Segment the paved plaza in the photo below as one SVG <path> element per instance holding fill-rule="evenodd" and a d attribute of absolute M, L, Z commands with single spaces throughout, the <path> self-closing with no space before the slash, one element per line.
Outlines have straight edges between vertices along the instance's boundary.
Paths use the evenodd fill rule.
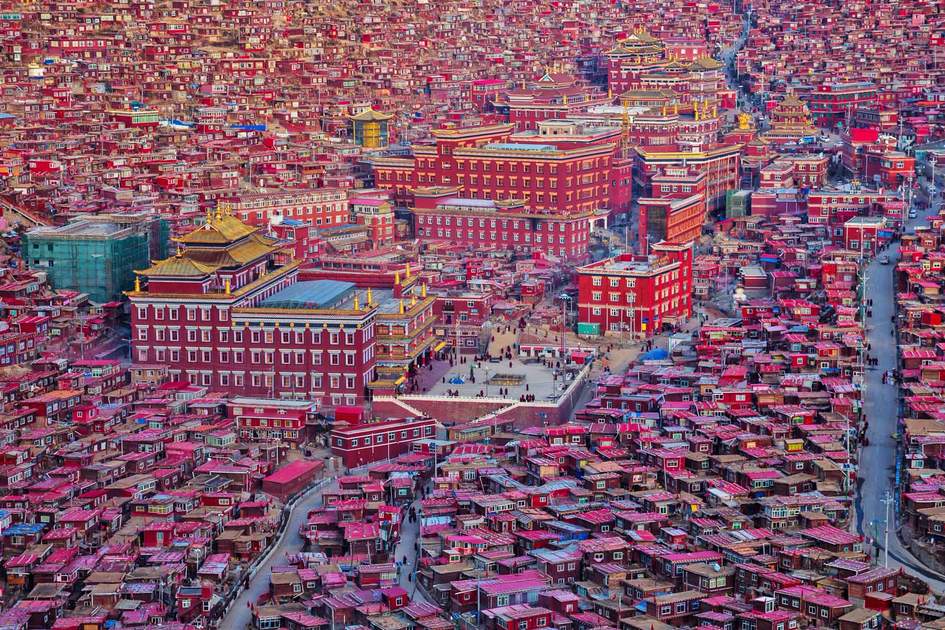
<path fill-rule="evenodd" d="M 438 381 L 432 384 L 426 393 L 437 395 L 447 395 L 449 391 L 456 392 L 462 397 L 473 397 L 481 395 L 488 397 L 517 399 L 526 394 L 534 395 L 536 401 L 544 401 L 555 400 L 571 382 L 572 378 L 566 373 L 562 380 L 561 371 L 537 362 L 525 363 L 515 358 L 498 362 L 482 361 L 476 362 L 470 356 L 467 363 L 456 364 L 443 374 Z M 507 390 L 507 394 L 499 393 Z"/>

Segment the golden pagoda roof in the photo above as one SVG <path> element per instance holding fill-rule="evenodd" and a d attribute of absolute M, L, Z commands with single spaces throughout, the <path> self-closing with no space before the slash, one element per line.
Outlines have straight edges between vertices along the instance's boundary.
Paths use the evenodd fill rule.
<path fill-rule="evenodd" d="M 279 249 L 274 240 L 259 234 L 253 234 L 246 240 L 225 248 L 204 248 L 193 246 L 187 248 L 185 255 L 199 263 L 219 267 L 241 266 Z"/>
<path fill-rule="evenodd" d="M 620 42 L 622 43 L 629 42 L 633 43 L 656 44 L 662 44 L 661 40 L 651 35 L 646 31 L 641 29 L 630 34 Z"/>
<path fill-rule="evenodd" d="M 703 56 L 692 62 L 690 68 L 694 70 L 713 70 L 721 68 L 723 64 L 714 58 L 707 56 Z"/>
<path fill-rule="evenodd" d="M 662 42 L 657 38 L 644 31 L 639 31 L 630 34 L 623 39 L 618 41 L 615 45 L 609 52 L 617 54 L 638 52 L 642 49 L 648 49 L 653 51 L 657 51 L 663 48 Z"/>
<path fill-rule="evenodd" d="M 806 105 L 794 92 L 790 92 L 778 103 L 778 107 L 782 106 L 787 107 L 806 107 Z"/>
<path fill-rule="evenodd" d="M 353 121 L 368 122 L 389 120 L 393 118 L 393 114 L 388 114 L 371 109 L 366 109 L 357 114 L 349 116 L 348 118 Z"/>
<path fill-rule="evenodd" d="M 675 95 L 671 90 L 649 90 L 637 89 L 635 90 L 627 90 L 620 95 L 621 100 L 629 100 L 646 98 L 648 99 L 652 99 L 656 98 L 663 99 L 673 98 Z"/>
<path fill-rule="evenodd" d="M 671 60 L 663 65 L 661 69 L 665 71 L 666 70 L 678 70 L 683 71 L 691 69 L 692 65 L 685 64 L 678 60 Z"/>
<path fill-rule="evenodd" d="M 157 261 L 148 269 L 136 272 L 141 275 L 148 277 L 155 276 L 168 276 L 201 277 L 208 275 L 216 270 L 216 266 L 199 263 L 185 256 L 179 254 L 169 258 Z"/>
<path fill-rule="evenodd" d="M 203 226 L 175 240 L 190 245 L 221 245 L 234 242 L 256 232 L 257 228 L 247 225 L 233 215 L 217 213 L 216 215 L 209 215 L 207 223 Z"/>

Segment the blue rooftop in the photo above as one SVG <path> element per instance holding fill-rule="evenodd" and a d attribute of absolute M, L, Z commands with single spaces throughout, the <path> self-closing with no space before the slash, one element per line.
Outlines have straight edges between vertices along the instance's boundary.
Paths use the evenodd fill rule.
<path fill-rule="evenodd" d="M 39 533 L 45 529 L 45 525 L 40 523 L 15 523 L 1 533 L 5 536 L 28 535 Z"/>
<path fill-rule="evenodd" d="M 299 282 L 284 289 L 264 300 L 259 306 L 271 308 L 306 309 L 312 309 L 331 308 L 341 303 L 354 291 L 355 287 L 354 283 L 332 280 L 318 280 L 314 281 Z"/>
<path fill-rule="evenodd" d="M 654 348 L 654 349 L 640 356 L 640 360 L 660 360 L 665 359 L 669 356 L 666 350 L 661 348 Z"/>
<path fill-rule="evenodd" d="M 485 145 L 483 148 L 500 150 L 521 151 L 553 151 L 557 150 L 554 145 L 546 144 L 514 143 L 494 143 Z"/>

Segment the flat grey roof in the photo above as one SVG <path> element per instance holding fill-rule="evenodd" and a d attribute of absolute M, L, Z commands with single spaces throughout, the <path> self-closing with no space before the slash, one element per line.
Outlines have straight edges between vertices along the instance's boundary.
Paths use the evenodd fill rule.
<path fill-rule="evenodd" d="M 486 145 L 482 148 L 489 149 L 519 151 L 556 151 L 556 146 L 549 144 L 512 143 L 494 143 Z"/>
<path fill-rule="evenodd" d="M 315 280 L 296 283 L 280 291 L 261 302 L 260 306 L 270 308 L 307 309 L 313 309 L 330 308 L 344 301 L 355 288 L 355 283 L 332 280 Z"/>
<path fill-rule="evenodd" d="M 53 227 L 42 226 L 29 231 L 29 234 L 34 236 L 59 237 L 67 237 L 71 236 L 99 238 L 106 238 L 114 235 L 126 228 L 117 224 L 108 222 L 97 222 L 77 221 L 63 226 Z"/>

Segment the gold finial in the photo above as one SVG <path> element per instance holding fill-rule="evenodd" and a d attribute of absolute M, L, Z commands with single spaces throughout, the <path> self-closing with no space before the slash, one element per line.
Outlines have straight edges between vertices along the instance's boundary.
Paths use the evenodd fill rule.
<path fill-rule="evenodd" d="M 356 312 L 360 310 L 360 306 L 359 295 L 355 293 L 353 301 L 353 308 Z"/>
<path fill-rule="evenodd" d="M 608 98 L 609 100 L 613 99 L 613 88 L 609 86 L 608 89 Z"/>
<path fill-rule="evenodd" d="M 366 301 L 367 299 L 367 307 L 371 307 L 373 303 L 373 297 L 372 288 L 369 287 L 367 290 Z"/>
<path fill-rule="evenodd" d="M 405 266 L 405 280 L 409 279 L 411 276 L 411 271 L 410 264 L 408 261 Z"/>
<path fill-rule="evenodd" d="M 396 285 L 400 285 L 400 273 L 398 269 L 396 272 L 395 270 L 394 284 Z"/>
<path fill-rule="evenodd" d="M 567 94 L 564 94 L 563 97 L 563 105 L 567 106 L 568 104 L 568 98 Z"/>
<path fill-rule="evenodd" d="M 411 304 L 410 302 L 411 307 L 412 307 L 416 306 L 417 302 L 417 298 L 416 294 L 413 294 L 411 297 Z"/>
<path fill-rule="evenodd" d="M 135 277 L 134 290 L 136 292 L 140 292 L 141 288 L 140 277 L 136 275 Z"/>
<path fill-rule="evenodd" d="M 228 277 L 224 282 L 224 291 L 226 295 L 230 295 L 231 293 L 231 281 Z"/>
<path fill-rule="evenodd" d="M 674 115 L 678 115 L 678 102 L 674 103 L 673 104 L 673 113 Z"/>
<path fill-rule="evenodd" d="M 712 108 L 712 117 L 715 118 L 717 117 L 717 105 L 713 105 Z"/>
<path fill-rule="evenodd" d="M 421 295 L 422 299 L 427 297 L 427 285 L 425 282 L 421 287 Z"/>
<path fill-rule="evenodd" d="M 178 258 L 182 256 L 182 250 L 180 246 L 181 245 L 178 245 L 176 251 L 176 257 L 178 257 Z"/>
<path fill-rule="evenodd" d="M 403 315 L 405 312 L 405 306 L 404 301 L 402 298 L 399 302 L 399 314 Z"/>
<path fill-rule="evenodd" d="M 212 212 L 210 208 L 208 208 L 206 214 L 206 225 L 208 226 L 211 224 L 212 220 Z"/>

